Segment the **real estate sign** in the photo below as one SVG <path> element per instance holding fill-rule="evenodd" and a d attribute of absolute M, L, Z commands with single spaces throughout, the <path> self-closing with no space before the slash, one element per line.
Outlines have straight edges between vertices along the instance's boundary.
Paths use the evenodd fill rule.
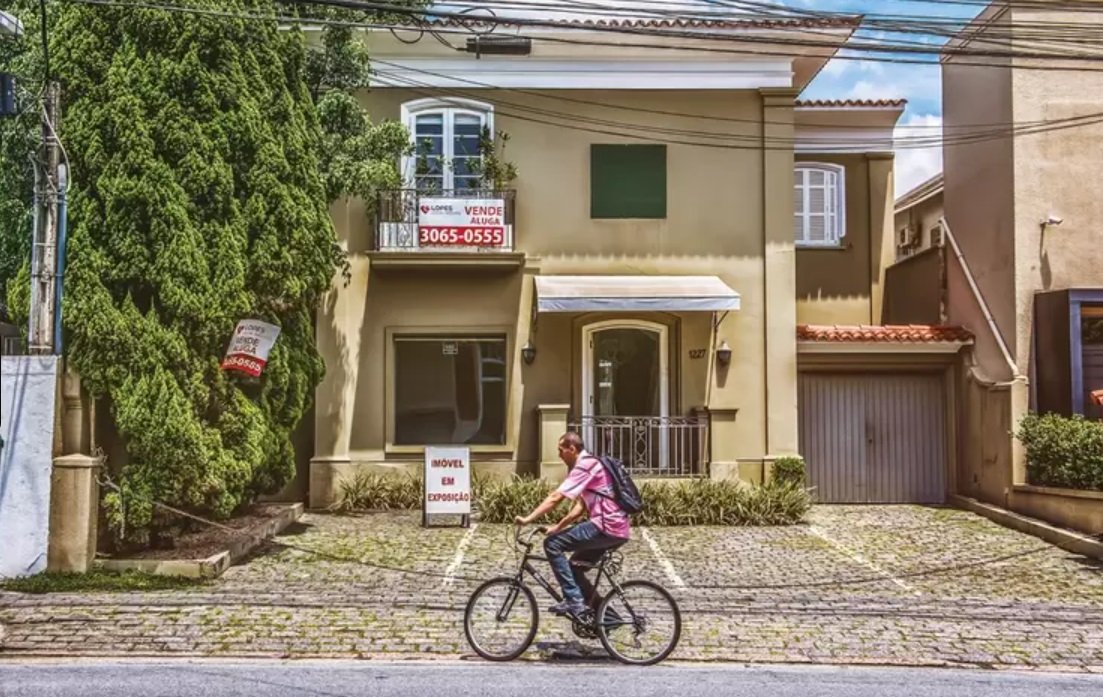
<path fill-rule="evenodd" d="M 421 198 L 419 202 L 418 221 L 419 247 L 459 247 L 504 248 L 509 246 L 505 216 L 505 201 L 500 199 Z"/>
<path fill-rule="evenodd" d="M 426 516 L 442 514 L 458 515 L 471 515 L 471 505 L 470 449 L 462 447 L 427 447 L 425 451 L 424 494 L 424 512 Z"/>
<path fill-rule="evenodd" d="M 266 364 L 270 352 L 280 332 L 280 327 L 258 320 L 248 319 L 239 321 L 221 366 L 223 370 L 236 370 L 255 377 L 259 376 Z"/>

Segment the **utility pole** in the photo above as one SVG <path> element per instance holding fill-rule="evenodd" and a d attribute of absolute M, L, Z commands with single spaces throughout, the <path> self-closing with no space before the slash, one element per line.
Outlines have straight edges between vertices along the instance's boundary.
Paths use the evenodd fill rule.
<path fill-rule="evenodd" d="M 62 183 L 59 176 L 60 146 L 57 135 L 60 129 L 59 86 L 56 82 L 49 82 L 46 87 L 44 115 L 42 126 L 42 143 L 36 167 L 34 240 L 32 250 L 32 284 L 28 349 L 33 354 L 53 353 L 57 338 L 55 334 L 55 302 L 57 291 L 57 247 L 59 220 L 58 199 Z"/>

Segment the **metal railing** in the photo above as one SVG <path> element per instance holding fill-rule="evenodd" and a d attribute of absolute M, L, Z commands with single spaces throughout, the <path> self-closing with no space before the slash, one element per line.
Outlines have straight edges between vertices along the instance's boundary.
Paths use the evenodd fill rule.
<path fill-rule="evenodd" d="M 514 250 L 515 190 L 464 189 L 460 190 L 432 190 L 403 189 L 383 192 L 378 197 L 375 216 L 375 250 L 389 252 L 509 252 Z M 447 228 L 424 227 L 420 224 L 423 206 L 430 206 L 434 199 L 446 199 L 474 204 L 481 202 L 501 201 L 504 207 L 504 226 L 491 225 L 482 230 L 477 224 L 461 231 Z"/>
<path fill-rule="evenodd" d="M 584 416 L 569 425 L 582 436 L 588 449 L 596 455 L 608 455 L 621 460 L 634 475 L 684 477 L 706 475 L 709 458 L 709 419 L 705 416 L 669 417 L 659 416 Z"/>

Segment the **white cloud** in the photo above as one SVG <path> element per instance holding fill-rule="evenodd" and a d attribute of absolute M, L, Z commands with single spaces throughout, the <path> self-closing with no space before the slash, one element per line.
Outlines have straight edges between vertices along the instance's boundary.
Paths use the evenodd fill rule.
<path fill-rule="evenodd" d="M 895 175 L 895 196 L 899 197 L 927 179 L 942 171 L 942 156 L 941 143 L 935 142 L 929 147 L 919 147 L 911 146 L 908 141 L 918 144 L 914 139 L 921 138 L 936 140 L 940 138 L 942 133 L 942 117 L 937 115 L 925 114 L 908 117 L 898 125 L 894 134 L 897 141 Z"/>

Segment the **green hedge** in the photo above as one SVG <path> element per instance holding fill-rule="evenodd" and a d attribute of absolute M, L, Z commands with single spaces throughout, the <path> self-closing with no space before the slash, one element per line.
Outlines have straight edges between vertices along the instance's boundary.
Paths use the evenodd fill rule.
<path fill-rule="evenodd" d="M 806 466 L 803 458 L 792 456 L 780 458 L 774 462 L 772 470 L 772 477 L 775 482 L 785 482 L 802 485 L 806 482 Z"/>
<path fill-rule="evenodd" d="M 790 466 L 781 468 L 786 474 L 779 477 L 775 468 L 775 480 L 764 486 L 749 486 L 735 482 L 700 479 L 676 483 L 645 482 L 641 487 L 646 509 L 633 517 L 634 524 L 667 526 L 676 525 L 788 525 L 800 522 L 811 505 L 811 497 L 803 485 L 803 462 L 800 467 Z M 333 509 L 343 512 L 374 510 L 417 510 L 421 504 L 421 480 L 411 476 L 388 476 L 360 473 L 340 485 L 340 500 Z M 545 480 L 517 477 L 506 480 L 490 480 L 476 477 L 473 483 L 474 508 L 480 521 L 491 523 L 511 523 L 516 515 L 524 515 L 537 506 L 553 488 Z M 552 522 L 566 513 L 566 506 L 562 505 L 542 522 Z"/>
<path fill-rule="evenodd" d="M 1032 414 L 1023 418 L 1016 435 L 1026 449 L 1028 482 L 1033 485 L 1092 490 L 1103 490 L 1103 423 L 1086 419 L 1079 415 L 1069 418 L 1051 414 L 1043 416 Z"/>

